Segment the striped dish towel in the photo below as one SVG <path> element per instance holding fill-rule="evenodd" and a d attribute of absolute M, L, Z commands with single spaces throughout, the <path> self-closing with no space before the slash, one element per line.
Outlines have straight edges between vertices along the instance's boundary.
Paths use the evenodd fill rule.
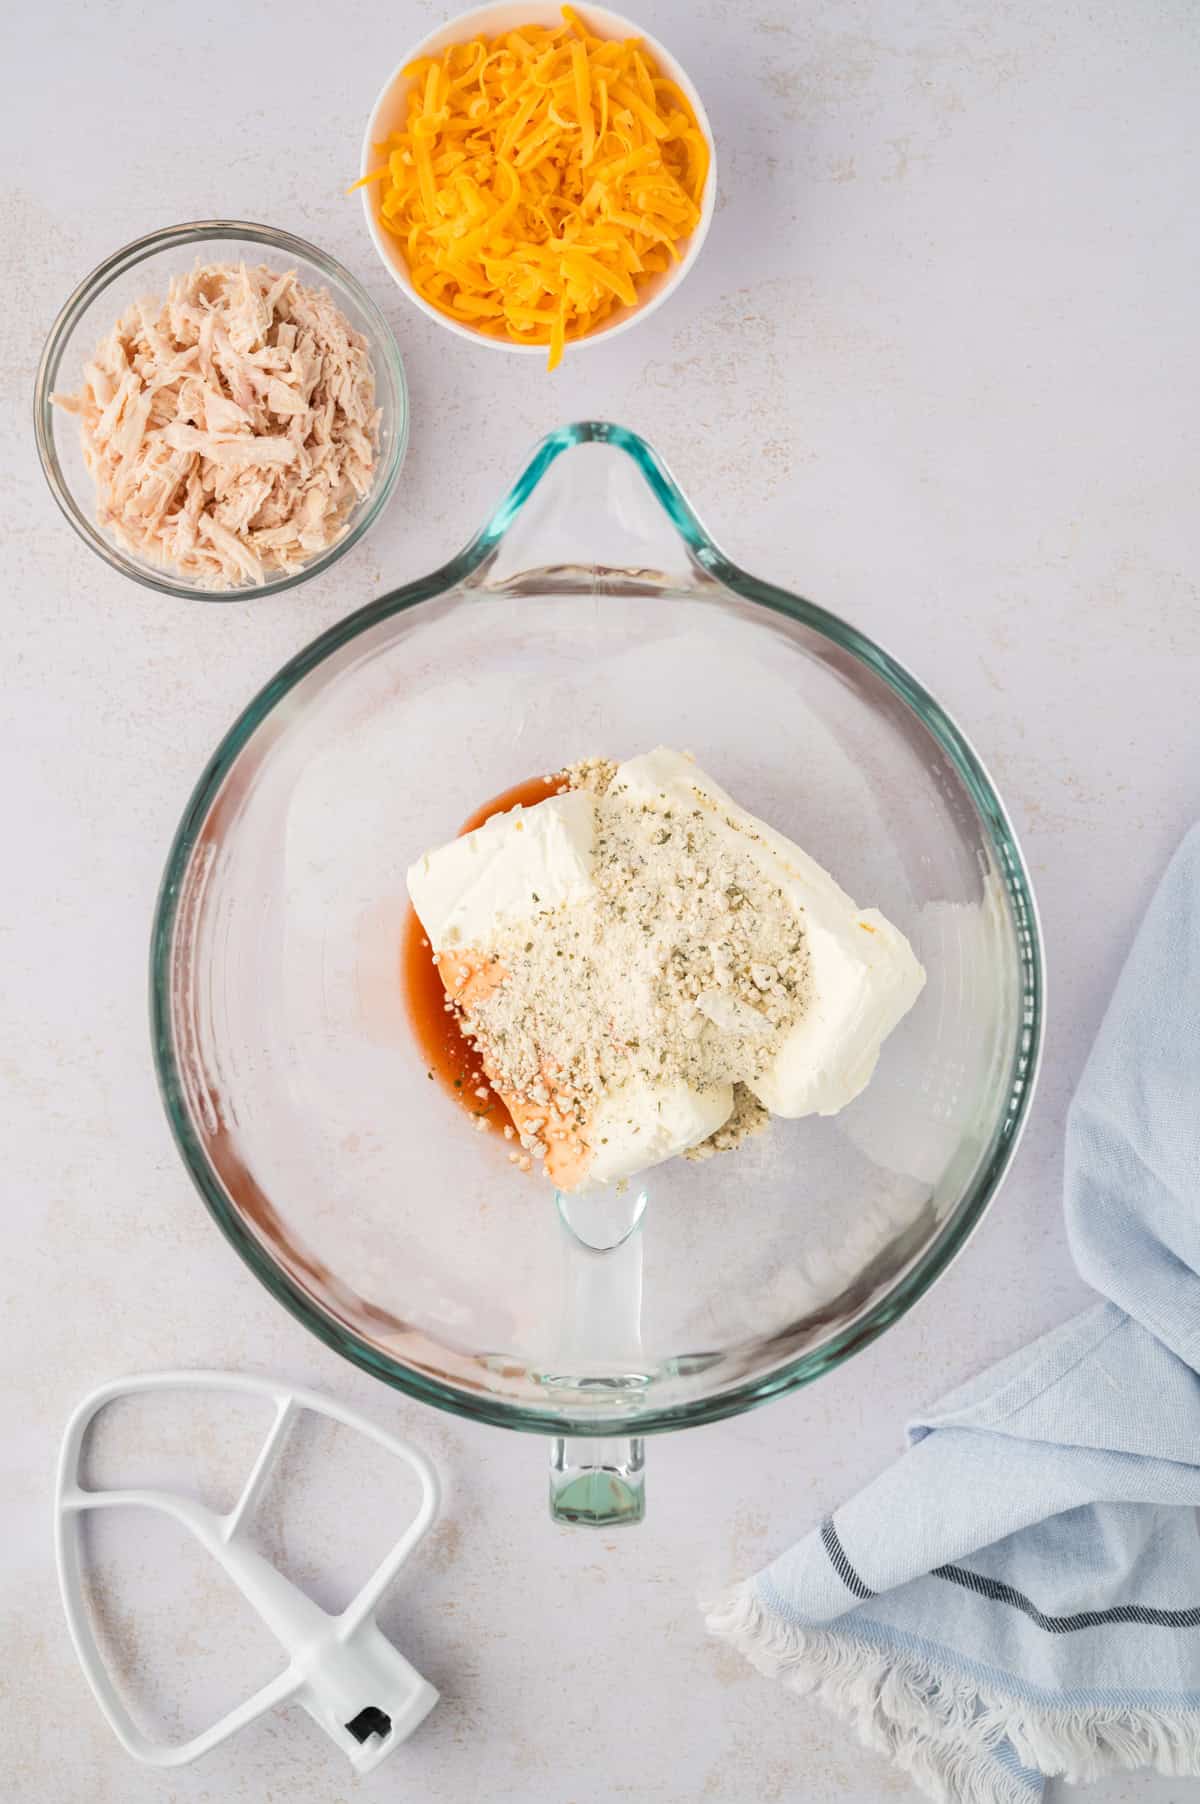
<path fill-rule="evenodd" d="M 909 1428 L 909 1449 L 897 1464 L 797 1545 L 711 1608 L 708 1627 L 794 1691 L 810 1694 L 852 1725 L 863 1742 L 889 1756 L 931 1797 L 956 1804 L 1036 1804 L 1050 1775 L 1081 1783 L 1117 1769 L 1152 1767 L 1165 1774 L 1200 1775 L 1200 1204 L 1200 827 L 1177 852 L 1137 938 L 1068 1116 L 1065 1214 L 1077 1267 L 1104 1301 L 963 1388 Z"/>

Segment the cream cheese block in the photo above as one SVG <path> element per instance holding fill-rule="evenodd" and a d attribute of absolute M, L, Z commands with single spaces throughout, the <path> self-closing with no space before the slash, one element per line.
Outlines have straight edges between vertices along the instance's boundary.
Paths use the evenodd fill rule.
<path fill-rule="evenodd" d="M 595 813 L 591 796 L 582 791 L 569 791 L 528 807 L 518 806 L 420 858 L 407 872 L 407 886 L 412 903 L 435 952 L 466 949 L 490 952 L 505 929 L 536 917 L 542 910 L 585 902 L 594 894 L 591 866 Z"/>
<path fill-rule="evenodd" d="M 600 1101 L 588 1126 L 587 1139 L 592 1152 L 587 1183 L 602 1184 L 625 1178 L 675 1157 L 703 1141 L 727 1121 L 734 1107 L 733 1086 L 724 1083 L 699 1092 L 681 1081 L 651 1083 L 637 1075 L 611 1091 Z"/>
<path fill-rule="evenodd" d="M 691 1030 L 730 1036 L 743 1046 L 775 1036 L 769 1061 L 745 1054 L 745 1085 L 770 1112 L 788 1117 L 836 1113 L 854 1099 L 871 1079 L 883 1042 L 919 996 L 926 976 L 904 935 L 875 908 L 861 909 L 804 849 L 743 809 L 686 755 L 662 747 L 617 766 L 608 794 L 614 801 L 664 816 L 662 839 L 669 839 L 668 824 L 702 810 L 708 850 L 704 873 L 719 888 L 740 863 L 744 883 L 751 867 L 769 883 L 783 923 L 796 916 L 807 960 L 803 1006 L 791 1026 L 772 1027 L 746 988 L 739 1000 L 722 976 L 686 1003 Z M 407 872 L 409 894 L 433 949 L 441 956 L 448 986 L 455 961 L 495 955 L 516 928 L 529 928 L 550 910 L 590 924 L 589 946 L 611 946 L 610 928 L 597 939 L 596 920 L 611 922 L 593 864 L 598 828 L 596 799 L 580 788 L 493 817 L 480 828 L 422 856 Z M 561 1182 L 574 1188 L 628 1177 L 694 1147 L 726 1123 L 735 1108 L 732 1083 L 713 1082 L 703 1089 L 678 1075 L 616 1069 L 602 1094 L 588 1096 L 578 1176 Z M 665 915 L 661 949 L 658 919 L 648 920 L 634 958 L 609 975 L 609 983 L 652 1001 L 656 952 L 665 966 L 675 927 Z M 563 1015 L 570 1013 L 576 993 L 559 991 Z M 712 1076 L 739 1075 L 739 1066 L 725 1061 Z M 596 1035 L 607 1033 L 607 1012 L 595 1022 Z"/>
<path fill-rule="evenodd" d="M 406 873 L 410 899 L 435 952 L 492 952 L 506 929 L 534 918 L 545 909 L 586 903 L 594 894 L 591 871 L 595 807 L 589 793 L 571 790 L 528 808 L 520 806 L 491 818 L 483 826 L 423 856 Z M 722 1084 L 700 1092 L 679 1081 L 650 1084 L 637 1075 L 608 1093 L 595 1108 L 586 1131 L 591 1153 L 587 1180 L 590 1185 L 616 1181 L 681 1154 L 709 1136 L 728 1119 L 733 1107 L 732 1086 Z"/>
<path fill-rule="evenodd" d="M 704 808 L 709 828 L 738 856 L 748 858 L 776 880 L 804 925 L 807 938 L 811 991 L 806 1009 L 766 1070 L 748 1082 L 748 1087 L 771 1112 L 787 1117 L 836 1113 L 858 1095 L 872 1077 L 883 1042 L 916 1001 L 926 977 L 905 936 L 876 909 L 859 909 L 830 874 L 800 847 L 742 808 L 692 761 L 678 751 L 660 748 L 619 765 L 614 783 L 625 785 L 631 797 L 657 808 L 695 806 Z"/>

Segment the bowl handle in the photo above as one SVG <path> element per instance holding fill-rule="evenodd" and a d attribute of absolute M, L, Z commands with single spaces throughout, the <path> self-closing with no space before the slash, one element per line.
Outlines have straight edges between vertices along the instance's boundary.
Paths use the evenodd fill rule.
<path fill-rule="evenodd" d="M 720 555 L 658 455 L 636 434 L 608 422 L 584 422 L 555 431 L 542 442 L 529 466 L 465 554 L 475 566 L 468 581 L 472 586 L 509 593 L 536 593 L 545 589 L 630 592 L 689 591 L 711 586 L 708 564 Z"/>
<path fill-rule="evenodd" d="M 556 1438 L 552 1444 L 549 1489 L 550 1516 L 557 1522 L 580 1526 L 609 1528 L 641 1522 L 645 1508 L 644 1467 L 644 1442 L 641 1437 L 578 1439 Z"/>
<path fill-rule="evenodd" d="M 575 1195 L 557 1191 L 556 1201 L 565 1236 L 564 1313 L 561 1354 L 567 1369 L 591 1367 L 591 1379 L 574 1379 L 573 1384 L 635 1395 L 646 1380 L 640 1375 L 643 1248 L 639 1229 L 648 1203 L 645 1188 L 628 1186 Z M 643 1437 L 600 1433 L 594 1436 L 556 1437 L 551 1448 L 549 1499 L 551 1517 L 558 1523 L 606 1528 L 641 1522 L 645 1507 Z M 597 1373 L 600 1366 L 608 1368 L 607 1381 Z"/>

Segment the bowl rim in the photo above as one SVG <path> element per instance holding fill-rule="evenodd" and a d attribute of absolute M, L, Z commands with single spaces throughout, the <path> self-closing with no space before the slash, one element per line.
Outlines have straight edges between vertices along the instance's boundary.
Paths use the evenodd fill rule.
<path fill-rule="evenodd" d="M 50 328 L 34 380 L 33 411 L 36 446 L 43 474 L 59 509 L 86 544 L 110 566 L 148 588 L 175 597 L 219 604 L 253 600 L 288 590 L 329 568 L 367 533 L 392 495 L 409 446 L 410 408 L 405 368 L 395 337 L 380 307 L 351 272 L 324 250 L 293 234 L 270 226 L 232 219 L 207 219 L 157 229 L 118 248 L 85 276 L 67 298 Z M 231 238 L 259 245 L 314 265 L 328 281 L 345 289 L 368 322 L 376 384 L 389 383 L 397 422 L 388 459 L 349 530 L 330 547 L 299 569 L 254 586 L 212 591 L 171 577 L 166 566 L 161 571 L 130 556 L 106 537 L 80 503 L 65 476 L 54 439 L 57 416 L 50 400 L 69 338 L 91 307 L 120 276 L 158 253 Z"/>
<path fill-rule="evenodd" d="M 776 585 L 758 580 L 728 558 L 707 532 L 658 454 L 637 433 L 612 423 L 584 420 L 549 433 L 490 517 L 460 553 L 438 569 L 351 613 L 293 656 L 243 709 L 221 740 L 196 784 L 169 850 L 154 916 L 150 949 L 151 1034 L 157 1079 L 171 1131 L 189 1174 L 222 1232 L 270 1293 L 327 1346 L 394 1388 L 451 1413 L 490 1425 L 557 1436 L 642 1435 L 715 1422 L 801 1388 L 867 1346 L 923 1297 L 966 1247 L 1001 1185 L 1028 1121 L 1041 1063 L 1046 1014 L 1045 968 L 1037 903 L 1020 844 L 990 775 L 970 741 L 918 680 L 878 644 L 840 617 Z M 825 1343 L 707 1397 L 605 1418 L 560 1413 L 457 1388 L 389 1356 L 331 1314 L 274 1260 L 229 1200 L 205 1153 L 188 1110 L 171 1032 L 170 985 L 176 921 L 186 868 L 220 788 L 245 743 L 303 678 L 330 655 L 378 624 L 471 579 L 494 553 L 552 464 L 566 451 L 587 442 L 614 445 L 631 457 L 674 525 L 699 569 L 734 594 L 801 623 L 870 668 L 908 705 L 950 759 L 977 810 L 1005 887 L 1020 977 L 1020 1024 L 999 1118 L 977 1164 L 971 1185 L 925 1250 L 891 1288 Z"/>
<path fill-rule="evenodd" d="M 677 82 L 691 103 L 710 154 L 699 223 L 688 238 L 682 259 L 649 299 L 621 312 L 612 323 L 566 342 L 566 351 L 592 347 L 612 339 L 648 318 L 678 289 L 697 262 L 715 215 L 717 187 L 717 149 L 711 123 L 698 90 L 681 63 L 661 41 L 624 15 L 606 6 L 582 5 L 583 14 L 595 16 L 611 35 L 625 35 L 642 39 L 672 80 Z M 441 312 L 416 291 L 400 253 L 394 253 L 376 217 L 369 185 L 359 191 L 369 236 L 386 270 L 409 301 L 427 316 L 466 342 L 501 352 L 547 357 L 547 344 L 522 344 L 492 337 Z M 360 158 L 359 180 L 369 175 L 376 161 L 373 148 L 378 139 L 377 121 L 409 64 L 421 57 L 451 30 L 464 29 L 469 38 L 471 27 L 513 8 L 504 0 L 489 0 L 447 20 L 429 32 L 398 62 L 380 90 L 368 116 Z M 536 0 L 531 10 L 561 10 L 554 0 Z"/>

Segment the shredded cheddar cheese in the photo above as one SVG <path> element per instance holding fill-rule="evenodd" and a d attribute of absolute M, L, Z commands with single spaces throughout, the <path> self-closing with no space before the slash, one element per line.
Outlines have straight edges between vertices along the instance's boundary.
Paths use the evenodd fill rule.
<path fill-rule="evenodd" d="M 549 348 L 549 369 L 560 362 L 565 343 L 593 331 L 619 307 L 635 307 L 642 283 L 680 258 L 679 245 L 698 225 L 710 153 L 687 98 L 675 83 L 663 78 L 640 40 L 611 41 L 593 36 L 569 5 L 558 28 L 527 25 L 490 40 L 476 39 L 410 65 L 407 126 L 378 148 L 385 161 L 355 186 L 381 181 L 379 221 L 400 241 L 416 292 L 439 311 L 489 336 Z"/>

